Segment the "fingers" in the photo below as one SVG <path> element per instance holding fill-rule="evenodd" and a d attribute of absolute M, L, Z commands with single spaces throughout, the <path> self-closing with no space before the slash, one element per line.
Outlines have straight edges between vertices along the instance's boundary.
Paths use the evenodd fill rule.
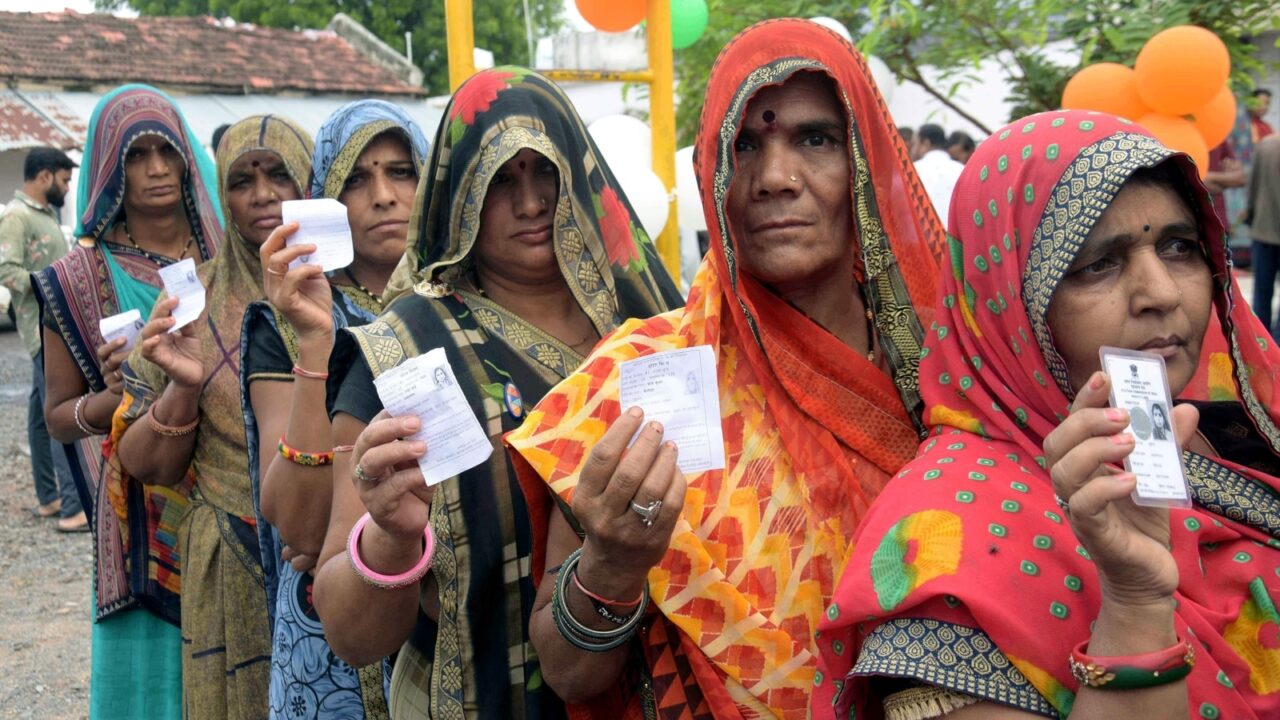
<path fill-rule="evenodd" d="M 1199 418 L 1199 410 L 1194 405 L 1183 404 L 1175 406 L 1172 410 L 1172 418 L 1175 435 L 1179 447 L 1185 449 L 1191 441 L 1197 431 Z"/>
<path fill-rule="evenodd" d="M 304 264 L 286 272 L 279 278 L 278 293 L 272 293 L 281 298 L 291 298 L 299 294 L 302 283 L 315 278 L 324 276 L 323 268 L 319 265 L 311 264 Z"/>
<path fill-rule="evenodd" d="M 659 447 L 655 454 L 647 473 L 633 495 L 632 502 L 645 506 L 654 501 L 664 499 L 672 480 L 672 474 L 676 467 L 677 448 L 673 442 L 664 442 Z M 627 460 L 632 459 L 629 453 Z M 664 505 L 663 512 L 667 511 Z"/>
<path fill-rule="evenodd" d="M 1051 467 L 1057 464 L 1066 454 L 1089 438 L 1116 434 L 1124 429 L 1130 423 L 1127 410 L 1107 407 L 1109 400 L 1109 380 L 1103 372 L 1096 372 L 1077 395 L 1067 418 L 1046 437 L 1042 446 L 1047 464 Z"/>
<path fill-rule="evenodd" d="M 293 261 L 316 252 L 317 246 L 313 244 L 300 244 L 280 250 L 269 256 L 264 268 L 267 273 L 272 275 L 281 276 L 289 272 L 289 266 Z"/>
<path fill-rule="evenodd" d="M 658 523 L 659 529 L 669 534 L 673 528 L 682 511 L 687 488 L 687 481 L 683 474 L 678 467 L 672 466 L 670 476 L 665 495 L 662 497 L 663 503 Z"/>
<path fill-rule="evenodd" d="M 632 407 L 620 416 L 591 450 L 581 473 L 574 497 L 595 498 L 605 491 L 631 438 L 640 426 L 644 416 L 640 408 Z"/>
<path fill-rule="evenodd" d="M 294 570 L 300 573 L 308 572 L 315 568 L 317 560 L 317 556 L 299 554 L 289 561 Z"/>
<path fill-rule="evenodd" d="M 421 428 L 421 422 L 417 417 L 411 416 L 392 418 L 384 410 L 377 415 L 356 438 L 353 450 L 353 463 L 359 464 L 367 452 L 374 448 L 414 434 Z"/>
<path fill-rule="evenodd" d="M 293 234 L 298 229 L 299 224 L 295 222 L 289 222 L 281 225 L 274 229 L 260 248 L 260 260 L 264 270 L 268 267 L 268 262 L 272 255 L 279 251 L 285 246 L 287 238 Z"/>
<path fill-rule="evenodd" d="M 638 437 L 622 458 L 604 490 L 598 497 L 601 503 L 616 516 L 621 515 L 627 512 L 633 499 L 648 476 L 662 446 L 663 431 L 662 424 L 655 422 L 650 422 L 645 424 Z M 672 444 L 666 451 L 670 456 L 670 463 L 674 464 L 675 448 Z M 665 487 L 654 492 L 653 500 L 665 494 Z"/>
<path fill-rule="evenodd" d="M 1091 480 L 1070 497 L 1069 503 L 1071 522 L 1074 530 L 1083 537 L 1101 539 L 1101 534 L 1107 531 L 1108 523 L 1107 509 L 1113 503 L 1127 500 L 1136 486 L 1136 475 L 1127 472 L 1121 474 L 1101 476 Z"/>
<path fill-rule="evenodd" d="M 179 298 L 165 298 L 155 304 L 151 317 L 141 331 L 140 336 L 144 342 L 149 339 L 162 335 L 176 322 L 172 317 L 172 313 L 177 307 L 180 302 Z"/>
<path fill-rule="evenodd" d="M 1055 492 L 1063 499 L 1070 501 L 1076 492 L 1097 475 L 1110 473 L 1103 468 L 1107 464 L 1122 465 L 1124 460 L 1133 450 L 1136 441 L 1131 433 L 1119 433 L 1101 437 L 1092 437 L 1080 443 L 1050 468 L 1050 474 Z"/>
<path fill-rule="evenodd" d="M 382 483 L 385 478 L 393 473 L 408 472 L 396 470 L 397 466 L 407 463 L 413 463 L 413 470 L 418 472 L 418 482 L 423 482 L 421 474 L 417 469 L 417 461 L 427 453 L 427 447 L 425 442 L 417 440 L 408 440 L 400 442 L 393 440 L 387 443 L 370 447 L 361 457 L 359 464 L 365 476 L 371 480 L 378 479 L 378 484 Z"/>
<path fill-rule="evenodd" d="M 125 342 L 125 338 L 116 338 L 116 339 L 102 345 L 96 349 L 96 353 L 99 360 L 104 363 L 118 350 L 124 346 Z"/>

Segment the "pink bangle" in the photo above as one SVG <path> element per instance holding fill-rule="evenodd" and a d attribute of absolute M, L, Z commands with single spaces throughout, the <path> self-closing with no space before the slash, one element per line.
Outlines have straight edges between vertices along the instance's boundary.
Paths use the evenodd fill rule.
<path fill-rule="evenodd" d="M 292 374 L 299 377 L 318 380 L 326 380 L 330 377 L 328 372 L 320 372 L 307 370 L 295 364 L 292 369 Z"/>
<path fill-rule="evenodd" d="M 578 577 L 575 566 L 571 574 L 571 578 L 576 588 L 586 596 L 600 604 L 623 608 L 637 607 L 644 598 L 643 590 L 639 597 L 632 601 L 623 601 L 613 600 L 594 593 L 585 588 Z"/>
<path fill-rule="evenodd" d="M 400 575 L 385 575 L 372 570 L 361 558 L 359 552 L 359 541 L 364 528 L 371 520 L 371 516 L 367 511 L 354 525 L 348 539 L 347 550 L 351 565 L 357 575 L 370 585 L 383 589 L 400 589 L 417 583 L 424 577 L 430 568 L 435 542 L 434 534 L 429 524 L 424 527 L 424 547 L 421 559 L 410 569 Z"/>

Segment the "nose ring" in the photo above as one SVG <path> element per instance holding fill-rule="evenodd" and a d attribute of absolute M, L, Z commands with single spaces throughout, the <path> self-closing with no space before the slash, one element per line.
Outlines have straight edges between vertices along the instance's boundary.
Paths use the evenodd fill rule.
<path fill-rule="evenodd" d="M 797 177 L 793 175 L 789 177 L 789 180 L 794 183 L 795 182 L 797 182 Z"/>

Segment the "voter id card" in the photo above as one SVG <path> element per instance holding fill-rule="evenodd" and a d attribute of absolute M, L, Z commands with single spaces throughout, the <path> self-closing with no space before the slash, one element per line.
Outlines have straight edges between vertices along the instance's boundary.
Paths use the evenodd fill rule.
<path fill-rule="evenodd" d="M 1125 468 L 1136 475 L 1137 483 L 1132 498 L 1135 503 L 1142 506 L 1187 508 L 1192 504 L 1181 457 L 1173 429 L 1171 397 L 1164 358 L 1158 354 L 1101 346 L 1099 353 L 1103 370 L 1110 378 L 1110 406 L 1128 410 L 1131 424 L 1125 429 L 1135 437 L 1134 450 L 1125 459 Z"/>

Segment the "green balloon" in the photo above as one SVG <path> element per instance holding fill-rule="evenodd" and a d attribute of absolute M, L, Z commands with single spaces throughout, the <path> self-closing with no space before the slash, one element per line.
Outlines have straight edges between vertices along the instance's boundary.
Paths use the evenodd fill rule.
<path fill-rule="evenodd" d="M 671 6 L 672 40 L 673 48 L 677 50 L 687 48 L 695 43 L 702 35 L 706 29 L 709 18 L 709 12 L 706 0 L 670 0 Z"/>

